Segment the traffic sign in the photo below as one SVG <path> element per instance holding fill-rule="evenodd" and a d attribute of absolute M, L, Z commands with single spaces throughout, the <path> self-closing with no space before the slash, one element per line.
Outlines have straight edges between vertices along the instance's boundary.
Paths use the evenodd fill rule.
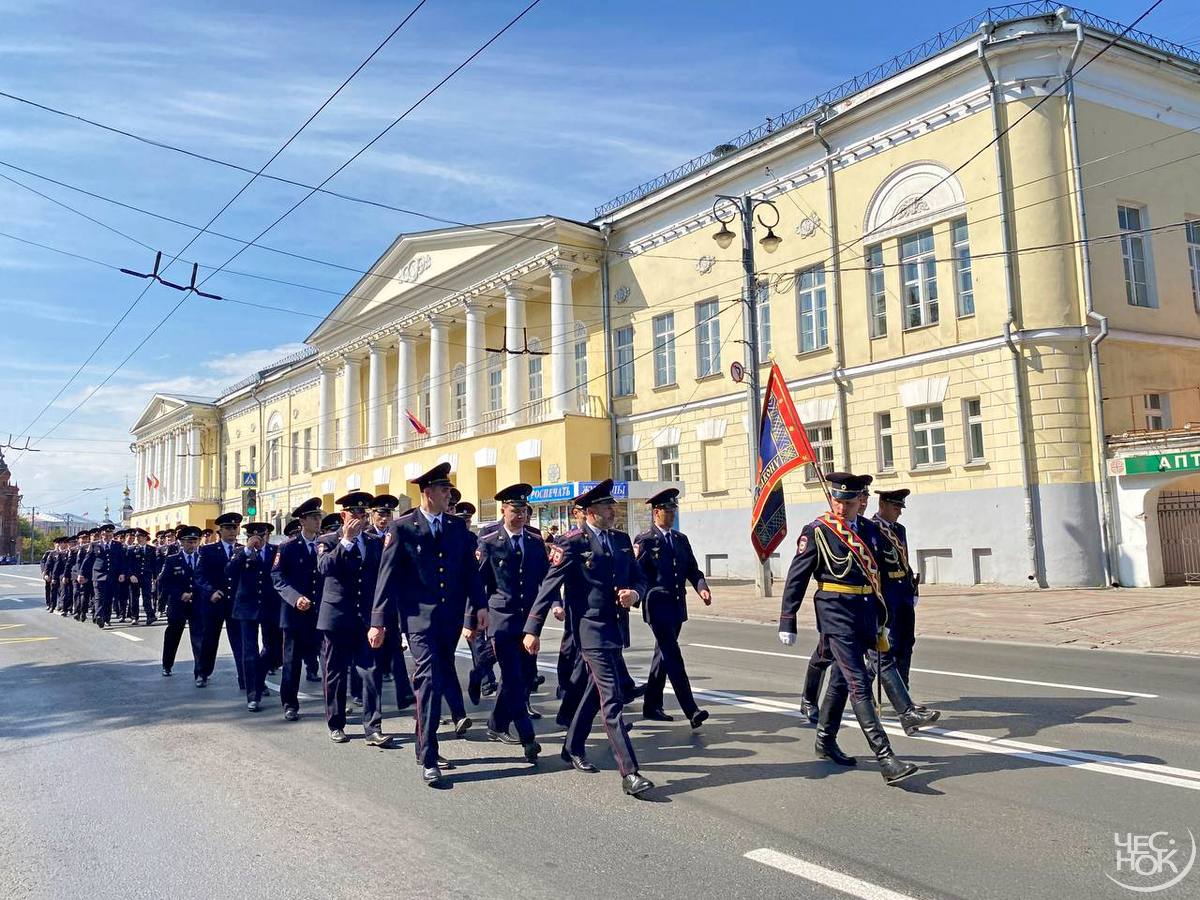
<path fill-rule="evenodd" d="M 241 487 L 258 487 L 257 472 L 245 471 L 241 473 Z"/>
<path fill-rule="evenodd" d="M 744 365 L 740 361 L 735 361 L 731 363 L 730 372 L 732 380 L 736 383 L 742 383 L 745 373 Z"/>

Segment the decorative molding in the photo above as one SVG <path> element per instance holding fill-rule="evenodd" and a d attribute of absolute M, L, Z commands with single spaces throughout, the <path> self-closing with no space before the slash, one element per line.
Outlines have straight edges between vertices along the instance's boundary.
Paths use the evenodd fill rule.
<path fill-rule="evenodd" d="M 321 484 L 321 490 L 322 494 L 334 494 L 336 491 L 336 481 L 332 478 L 325 478 Z"/>
<path fill-rule="evenodd" d="M 519 462 L 532 459 L 537 459 L 541 457 L 542 444 L 540 439 L 533 438 L 519 442 L 516 447 L 516 456 Z"/>
<path fill-rule="evenodd" d="M 476 469 L 486 467 L 495 467 L 497 464 L 497 452 L 495 448 L 491 447 L 486 447 L 476 450 L 474 456 L 474 464 Z"/>
<path fill-rule="evenodd" d="M 796 404 L 797 412 L 802 422 L 809 424 L 817 422 L 828 422 L 834 418 L 836 407 L 836 401 L 831 398 L 814 398 Z"/>
<path fill-rule="evenodd" d="M 795 227 L 795 231 L 802 239 L 812 237 L 821 226 L 821 222 L 819 216 L 814 215 L 807 216 Z"/>
<path fill-rule="evenodd" d="M 616 289 L 614 295 L 614 299 L 617 304 L 624 304 L 629 298 L 631 294 L 630 286 L 624 285 Z"/>
<path fill-rule="evenodd" d="M 696 439 L 701 442 L 721 440 L 724 436 L 726 432 L 728 423 L 726 418 L 720 417 L 709 418 L 698 423 L 695 429 Z"/>
<path fill-rule="evenodd" d="M 416 462 L 409 462 L 404 465 L 404 477 L 406 481 L 411 481 L 421 475 L 423 471 L 421 464 Z"/>
<path fill-rule="evenodd" d="M 379 466 L 374 469 L 372 474 L 373 486 L 383 484 L 390 484 L 391 472 L 390 466 Z"/>
<path fill-rule="evenodd" d="M 357 473 L 347 475 L 346 480 L 346 485 L 347 491 L 357 491 L 362 489 L 362 480 L 361 475 Z"/>
<path fill-rule="evenodd" d="M 895 171 L 877 187 L 867 206 L 864 222 L 864 235 L 872 239 L 882 238 L 932 221 L 944 219 L 965 210 L 965 194 L 958 178 L 936 161 L 922 161 L 909 164 Z"/>
<path fill-rule="evenodd" d="M 712 270 L 716 261 L 714 256 L 709 255 L 705 255 L 698 258 L 695 265 L 697 272 L 702 275 L 708 275 Z"/>
<path fill-rule="evenodd" d="M 653 441 L 655 448 L 661 448 L 669 446 L 674 446 L 679 444 L 681 435 L 680 429 L 676 426 L 670 426 L 660 429 L 654 436 Z"/>
<path fill-rule="evenodd" d="M 396 272 L 395 279 L 401 281 L 415 284 L 420 277 L 432 267 L 432 254 L 422 254 L 414 257 Z"/>
<path fill-rule="evenodd" d="M 639 448 L 640 439 L 638 435 L 630 433 L 618 436 L 618 450 L 622 453 L 636 453 Z"/>
<path fill-rule="evenodd" d="M 949 375 L 940 375 L 909 380 L 899 384 L 897 390 L 901 405 L 906 408 L 941 404 L 945 398 L 948 389 L 949 381 Z"/>
<path fill-rule="evenodd" d="M 438 456 L 437 463 L 449 463 L 452 472 L 456 472 L 458 468 L 458 453 L 448 453 L 447 452 Z"/>
<path fill-rule="evenodd" d="M 558 482 L 561 476 L 561 469 L 557 463 L 551 463 L 547 470 L 547 478 L 549 483 L 553 484 Z"/>

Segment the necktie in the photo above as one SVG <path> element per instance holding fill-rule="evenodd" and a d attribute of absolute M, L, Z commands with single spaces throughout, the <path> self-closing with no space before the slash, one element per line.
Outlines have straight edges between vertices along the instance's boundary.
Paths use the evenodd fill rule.
<path fill-rule="evenodd" d="M 669 549 L 673 552 L 674 550 L 672 532 L 669 530 L 664 533 L 666 543 Z"/>
<path fill-rule="evenodd" d="M 432 532 L 435 539 L 440 539 L 441 535 L 441 518 L 434 518 L 431 523 Z"/>
<path fill-rule="evenodd" d="M 312 556 L 314 553 L 314 543 L 311 541 L 307 541 L 307 550 L 309 555 Z"/>
<path fill-rule="evenodd" d="M 513 551 L 518 564 L 520 565 L 522 558 L 522 550 L 521 539 L 519 535 L 514 535 L 511 539 Z"/>
<path fill-rule="evenodd" d="M 606 555 L 612 555 L 611 547 L 609 539 L 609 535 L 607 530 L 602 530 L 600 533 L 600 539 L 602 547 Z"/>

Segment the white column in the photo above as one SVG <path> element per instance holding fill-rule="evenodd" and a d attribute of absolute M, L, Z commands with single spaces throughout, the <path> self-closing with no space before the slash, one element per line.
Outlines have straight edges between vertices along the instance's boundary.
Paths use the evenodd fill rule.
<path fill-rule="evenodd" d="M 174 492 L 175 470 L 174 465 L 177 451 L 176 436 L 174 432 L 170 432 L 166 437 L 164 463 L 164 485 L 163 498 L 165 503 L 172 503 L 175 497 Z"/>
<path fill-rule="evenodd" d="M 175 437 L 176 443 L 173 470 L 173 500 L 180 501 L 185 499 L 185 486 L 184 478 L 186 458 L 186 448 L 185 433 L 182 428 L 176 431 Z"/>
<path fill-rule="evenodd" d="M 487 396 L 485 347 L 485 309 L 481 303 L 468 301 L 465 305 L 466 319 L 466 353 L 465 357 L 466 383 L 466 435 L 472 435 L 480 426 Z"/>
<path fill-rule="evenodd" d="M 189 489 L 189 498 L 198 500 L 200 495 L 201 467 L 202 460 L 201 453 L 201 434 L 199 426 L 191 425 L 190 432 L 189 451 L 191 455 L 188 460 L 189 475 L 188 479 Z"/>
<path fill-rule="evenodd" d="M 317 435 L 318 458 L 317 467 L 322 470 L 331 468 L 333 464 L 332 447 L 334 443 L 334 433 L 333 426 L 336 397 L 335 392 L 335 381 L 336 369 L 329 363 L 323 363 L 320 368 L 319 405 Z"/>
<path fill-rule="evenodd" d="M 572 274 L 576 268 L 573 264 L 557 261 L 549 265 L 550 278 L 551 354 L 551 414 L 560 419 L 566 410 L 574 408 L 574 375 L 573 344 L 570 340 L 573 322 Z"/>
<path fill-rule="evenodd" d="M 159 486 L 156 492 L 158 505 L 164 505 L 168 502 L 167 495 L 169 476 L 167 465 L 169 446 L 169 435 L 162 435 L 158 441 L 158 467 L 156 476 L 159 480 Z"/>
<path fill-rule="evenodd" d="M 505 375 L 506 413 L 507 424 L 511 426 L 526 420 L 524 409 L 528 401 L 528 361 L 526 356 L 509 353 L 507 357 L 507 370 Z M 505 286 L 506 312 L 505 347 L 511 350 L 519 350 L 525 347 L 525 330 L 526 321 L 525 300 L 528 289 L 515 282 L 507 282 Z"/>
<path fill-rule="evenodd" d="M 448 319 L 436 316 L 429 316 L 430 403 L 430 422 L 426 423 L 434 442 L 444 440 L 447 421 L 447 397 L 449 392 L 448 333 Z"/>
<path fill-rule="evenodd" d="M 362 456 L 358 447 L 360 439 L 360 412 L 361 402 L 360 379 L 361 359 L 346 355 L 343 359 L 343 394 L 342 425 L 339 445 L 341 449 L 341 461 L 342 465 L 355 461 Z"/>
<path fill-rule="evenodd" d="M 383 344 L 377 341 L 369 344 L 368 394 L 367 399 L 367 457 L 381 456 L 386 452 L 384 446 L 385 439 L 384 416 L 385 400 L 384 396 L 386 378 L 385 373 L 385 356 L 386 350 Z"/>
<path fill-rule="evenodd" d="M 150 474 L 161 482 L 161 466 L 160 462 L 161 448 L 161 440 L 156 438 L 150 445 Z M 148 504 L 152 507 L 157 507 L 160 503 L 160 492 L 158 488 L 151 488 L 148 494 Z"/>
<path fill-rule="evenodd" d="M 403 332 L 398 332 L 397 375 L 397 412 L 396 433 L 398 450 L 405 449 L 412 436 L 413 429 L 406 413 L 414 406 L 413 395 L 416 388 L 416 362 L 414 336 Z"/>

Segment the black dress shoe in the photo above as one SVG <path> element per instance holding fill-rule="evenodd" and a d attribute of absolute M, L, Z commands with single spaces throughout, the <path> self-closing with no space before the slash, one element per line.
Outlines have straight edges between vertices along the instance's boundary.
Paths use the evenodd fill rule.
<path fill-rule="evenodd" d="M 538 760 L 538 756 L 542 749 L 540 744 L 535 741 L 531 741 L 523 746 L 525 759 L 531 764 L 536 764 Z"/>
<path fill-rule="evenodd" d="M 329 734 L 331 742 L 342 744 L 349 742 L 349 738 L 342 729 L 332 729 Z"/>
<path fill-rule="evenodd" d="M 170 669 L 164 667 L 162 670 L 162 677 L 171 677 L 172 673 Z"/>
<path fill-rule="evenodd" d="M 644 719 L 667 722 L 674 721 L 674 717 L 668 714 L 661 707 L 654 709 L 643 709 L 642 716 Z"/>
<path fill-rule="evenodd" d="M 911 736 L 921 728 L 930 724 L 940 719 L 940 711 L 927 709 L 921 710 L 914 706 L 900 715 L 899 721 L 906 734 Z"/>
<path fill-rule="evenodd" d="M 463 718 L 456 721 L 454 725 L 454 732 L 456 736 L 461 737 L 466 733 L 468 729 L 472 726 L 473 722 L 470 717 L 464 716 Z"/>
<path fill-rule="evenodd" d="M 496 681 L 489 681 L 483 683 L 481 687 L 481 693 L 483 697 L 490 697 L 496 694 L 498 687 Z"/>
<path fill-rule="evenodd" d="M 268 687 L 264 686 L 262 689 L 262 696 L 267 697 L 271 696 L 271 692 Z"/>
<path fill-rule="evenodd" d="M 436 759 L 437 767 L 441 770 L 446 771 L 453 770 L 457 767 L 446 758 L 439 754 Z"/>
<path fill-rule="evenodd" d="M 800 706 L 800 713 L 807 719 L 809 723 L 815 725 L 819 719 L 819 708 L 816 704 L 812 703 L 807 700 L 802 700 Z"/>
<path fill-rule="evenodd" d="M 423 780 L 428 786 L 435 787 L 441 783 L 442 777 L 440 770 L 436 767 L 423 767 L 422 772 L 422 776 Z"/>
<path fill-rule="evenodd" d="M 693 729 L 698 729 L 709 717 L 708 711 L 702 709 L 694 713 L 690 719 L 690 724 Z"/>
<path fill-rule="evenodd" d="M 881 774 L 887 784 L 894 784 L 911 776 L 919 771 L 916 765 L 901 760 L 890 754 L 879 759 Z"/>
<path fill-rule="evenodd" d="M 472 669 L 468 678 L 467 694 L 470 701 L 474 706 L 479 706 L 481 699 L 481 680 L 476 670 Z"/>
<path fill-rule="evenodd" d="M 622 782 L 622 789 L 625 794 L 633 796 L 637 796 L 646 791 L 654 787 L 653 783 L 638 773 L 635 772 L 623 777 Z"/>
<path fill-rule="evenodd" d="M 375 732 L 366 736 L 365 742 L 369 746 L 381 748 L 386 748 L 392 746 L 393 742 L 393 736 L 379 732 Z"/>
<path fill-rule="evenodd" d="M 261 711 L 261 705 L 260 701 L 252 700 L 247 702 L 247 710 L 251 712 L 257 712 Z"/>
<path fill-rule="evenodd" d="M 536 675 L 533 683 L 535 687 L 542 686 L 545 682 L 545 676 L 541 674 Z"/>
<path fill-rule="evenodd" d="M 298 710 L 291 707 L 284 708 L 283 716 L 286 721 L 293 722 L 298 720 L 299 716 Z"/>
<path fill-rule="evenodd" d="M 542 718 L 542 714 L 535 709 L 532 704 L 527 702 L 526 707 L 526 712 L 530 719 L 534 720 L 538 720 Z"/>
<path fill-rule="evenodd" d="M 502 732 L 488 727 L 485 732 L 488 739 L 492 741 L 513 745 L 522 743 L 519 739 L 507 732 Z"/>
<path fill-rule="evenodd" d="M 195 686 L 198 688 L 202 688 L 206 687 L 208 683 L 208 679 L 205 677 L 200 677 L 195 679 Z"/>
<path fill-rule="evenodd" d="M 857 762 L 856 758 L 845 754 L 838 745 L 834 737 L 824 735 L 819 733 L 814 748 L 816 756 L 820 759 L 827 759 L 841 766 L 855 766 Z"/>
<path fill-rule="evenodd" d="M 565 762 L 569 763 L 575 770 L 586 773 L 595 773 L 599 771 L 596 767 L 589 762 L 585 757 L 572 754 L 564 747 L 560 753 L 560 758 Z"/>

